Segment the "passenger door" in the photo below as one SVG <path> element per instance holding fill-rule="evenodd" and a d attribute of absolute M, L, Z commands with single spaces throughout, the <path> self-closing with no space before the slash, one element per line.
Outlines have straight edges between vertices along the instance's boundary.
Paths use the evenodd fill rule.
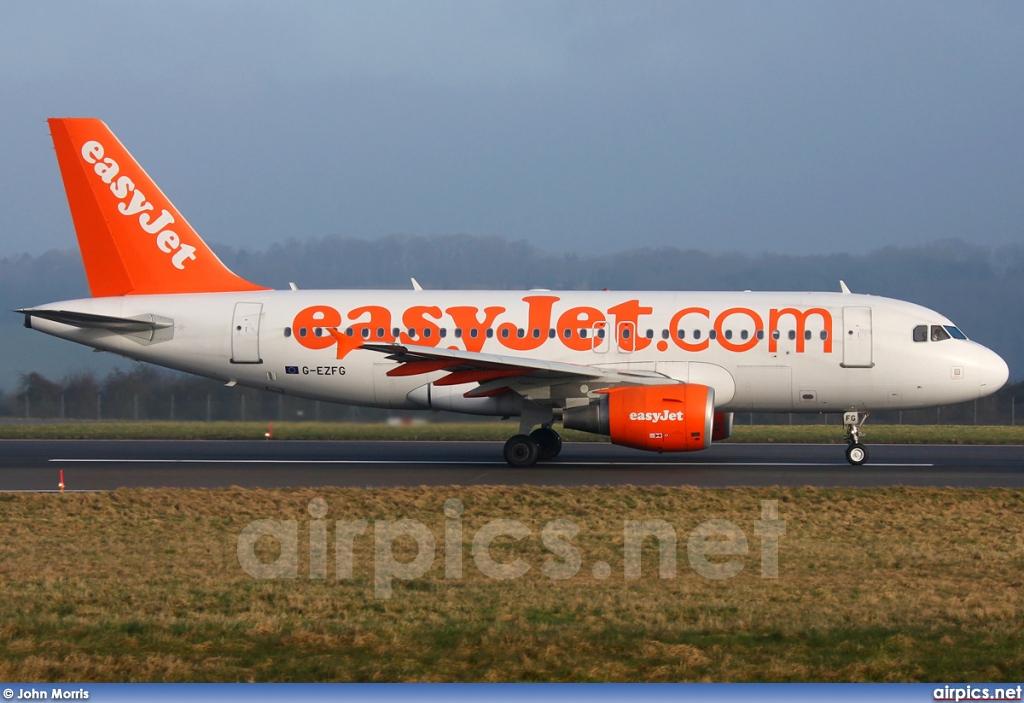
<path fill-rule="evenodd" d="M 871 308 L 866 306 L 843 307 L 843 360 L 842 367 L 847 368 L 869 368 L 873 366 L 872 345 L 872 325 Z"/>
<path fill-rule="evenodd" d="M 262 364 L 259 347 L 259 331 L 262 312 L 262 303 L 236 303 L 232 322 L 231 345 L 231 363 L 242 364 Z"/>

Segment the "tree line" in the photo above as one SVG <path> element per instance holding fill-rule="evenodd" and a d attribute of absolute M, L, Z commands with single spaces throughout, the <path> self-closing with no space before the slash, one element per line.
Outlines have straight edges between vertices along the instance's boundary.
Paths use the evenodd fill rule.
<path fill-rule="evenodd" d="M 0 393 L 0 416 L 33 420 L 120 420 L 143 421 L 191 420 L 198 421 L 272 421 L 276 420 L 345 421 L 380 421 L 388 416 L 386 411 L 288 397 L 278 393 L 238 386 L 232 387 L 208 379 L 179 373 L 144 364 L 138 364 L 128 372 L 117 370 L 102 378 L 89 371 L 73 373 L 55 381 L 37 372 L 22 374 L 20 386 L 12 393 Z"/>
<path fill-rule="evenodd" d="M 91 372 L 72 373 L 54 381 L 37 372 L 21 374 L 19 387 L 11 393 L 0 391 L 0 418 L 35 420 L 123 420 L 146 421 L 188 420 L 199 421 L 273 421 L 377 422 L 396 416 L 416 416 L 428 419 L 480 419 L 447 413 L 392 411 L 296 398 L 257 389 L 227 386 L 211 380 L 140 364 L 129 371 L 115 371 L 101 379 Z M 1005 387 L 994 395 L 977 401 L 929 409 L 872 413 L 872 423 L 905 424 L 1006 425 L 1024 423 L 1024 385 L 1023 381 Z M 740 413 L 736 422 L 764 424 L 841 424 L 841 414 L 795 414 Z"/>

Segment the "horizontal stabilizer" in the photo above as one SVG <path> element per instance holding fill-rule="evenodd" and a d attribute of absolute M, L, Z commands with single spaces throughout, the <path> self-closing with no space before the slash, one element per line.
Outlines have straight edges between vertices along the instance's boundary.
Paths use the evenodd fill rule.
<path fill-rule="evenodd" d="M 83 329 L 98 329 L 120 334 L 136 336 L 151 341 L 158 330 L 173 328 L 174 321 L 165 317 L 149 314 L 126 318 L 63 310 L 41 309 L 20 309 L 14 311 L 25 315 L 25 326 L 31 328 L 31 318 L 35 317 Z"/>

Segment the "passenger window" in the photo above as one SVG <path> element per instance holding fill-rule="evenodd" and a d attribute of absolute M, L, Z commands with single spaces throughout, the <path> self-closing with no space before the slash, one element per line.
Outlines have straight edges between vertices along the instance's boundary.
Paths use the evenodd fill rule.
<path fill-rule="evenodd" d="M 518 328 L 517 331 L 517 337 L 521 339 L 525 337 L 525 330 L 522 328 Z"/>
<path fill-rule="evenodd" d="M 426 339 L 427 338 L 431 337 L 432 332 L 430 328 L 425 328 L 423 331 L 423 335 Z"/>
<path fill-rule="evenodd" d="M 556 336 L 556 331 L 553 327 L 548 330 L 548 338 L 553 340 Z"/>
<path fill-rule="evenodd" d="M 788 338 L 791 340 L 795 340 L 796 336 L 796 334 L 795 330 L 790 330 L 788 333 Z"/>
<path fill-rule="evenodd" d="M 742 340 L 744 340 L 748 339 L 749 335 L 748 331 L 746 330 L 741 330 L 740 336 Z"/>
<path fill-rule="evenodd" d="M 508 338 L 509 334 L 509 330 L 506 328 L 504 328 L 500 330 L 500 335 L 503 339 Z"/>
<path fill-rule="evenodd" d="M 820 332 L 820 339 L 824 341 L 828 339 L 828 333 L 825 329 Z"/>
<path fill-rule="evenodd" d="M 662 339 L 668 340 L 669 336 L 669 330 L 663 328 L 662 333 Z"/>
<path fill-rule="evenodd" d="M 701 330 L 697 329 L 698 330 L 694 330 L 694 339 L 696 340 L 701 338 Z"/>
<path fill-rule="evenodd" d="M 439 335 L 441 339 L 446 338 L 447 332 L 448 331 L 444 328 L 439 329 Z"/>
<path fill-rule="evenodd" d="M 370 329 L 368 328 L 363 328 L 361 332 L 361 336 L 365 339 L 368 339 L 370 336 Z"/>
<path fill-rule="evenodd" d="M 299 336 L 302 337 L 306 337 L 307 335 L 307 329 L 303 327 L 304 328 L 299 328 Z"/>
<path fill-rule="evenodd" d="M 475 327 L 470 330 L 470 337 L 474 339 L 478 337 L 478 331 Z"/>
<path fill-rule="evenodd" d="M 455 337 L 457 338 L 461 338 L 462 336 L 462 329 L 460 328 L 456 328 L 455 331 Z"/>
<path fill-rule="evenodd" d="M 649 328 L 646 332 L 646 338 L 649 339 L 653 339 L 654 335 L 654 331 L 650 329 Z"/>
<path fill-rule="evenodd" d="M 776 329 L 772 331 L 771 335 L 773 340 L 779 340 L 781 336 L 780 331 Z"/>
<path fill-rule="evenodd" d="M 914 328 L 913 333 L 913 342 L 927 342 L 928 338 L 928 325 L 919 325 Z"/>
<path fill-rule="evenodd" d="M 931 341 L 936 342 L 945 340 L 950 338 L 950 335 L 942 325 L 931 325 Z"/>
<path fill-rule="evenodd" d="M 682 340 L 685 339 L 685 330 L 681 329 L 677 330 L 677 335 L 678 339 Z"/>
<path fill-rule="evenodd" d="M 732 331 L 727 329 L 724 333 L 724 335 L 726 340 L 731 340 L 732 338 Z"/>
<path fill-rule="evenodd" d="M 710 330 L 708 335 L 711 340 L 712 338 L 712 340 L 717 338 L 717 331 L 713 329 L 711 330 Z"/>
<path fill-rule="evenodd" d="M 396 338 L 400 337 L 400 328 L 397 328 L 397 327 L 392 329 L 392 336 Z"/>
<path fill-rule="evenodd" d="M 758 340 L 763 340 L 764 338 L 764 330 L 760 329 L 758 329 L 756 333 L 756 336 Z"/>
<path fill-rule="evenodd" d="M 489 338 L 493 338 L 494 334 L 494 330 L 490 328 L 489 327 L 486 331 L 486 337 Z"/>
<path fill-rule="evenodd" d="M 810 340 L 812 337 L 812 332 L 809 330 L 805 330 L 805 332 L 804 336 L 805 340 Z"/>

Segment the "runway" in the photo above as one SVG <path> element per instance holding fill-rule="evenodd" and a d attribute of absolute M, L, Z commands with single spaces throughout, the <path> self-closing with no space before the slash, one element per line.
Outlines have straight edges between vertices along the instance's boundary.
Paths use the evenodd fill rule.
<path fill-rule="evenodd" d="M 234 486 L 257 488 L 344 486 L 375 487 L 461 485 L 538 485 L 583 486 L 649 485 L 715 487 L 742 486 L 883 486 L 1024 487 L 1024 446 L 869 445 L 870 462 L 854 468 L 845 461 L 842 445 L 776 444 L 721 444 L 697 453 L 656 455 L 602 443 L 566 443 L 559 459 L 527 469 L 514 469 L 503 463 L 501 442 L 264 441 L 0 440 L 0 491 L 56 491 L 62 469 L 67 490 L 111 490 L 121 487 L 216 488 Z"/>

